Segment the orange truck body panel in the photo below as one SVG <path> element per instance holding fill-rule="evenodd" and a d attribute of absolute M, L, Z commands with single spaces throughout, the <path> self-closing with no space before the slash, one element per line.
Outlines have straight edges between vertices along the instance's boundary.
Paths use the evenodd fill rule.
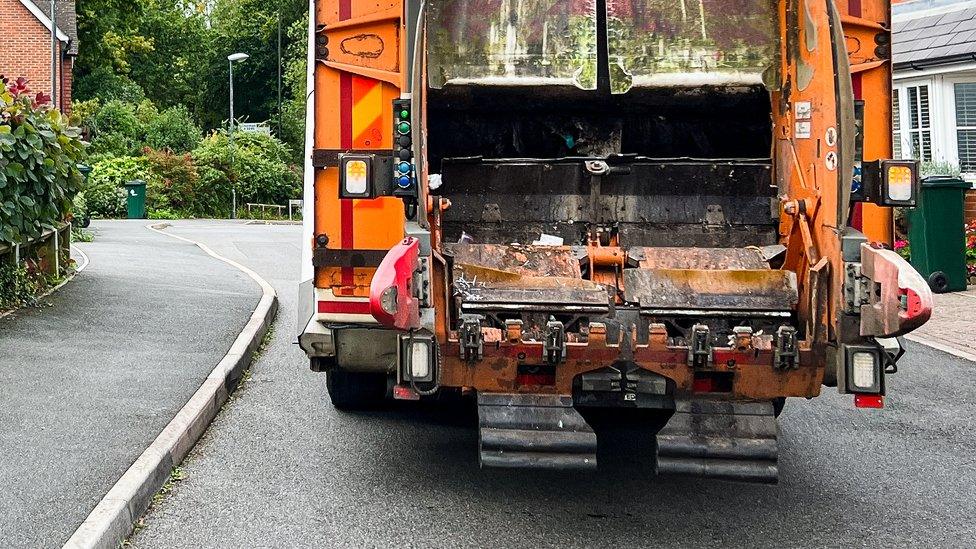
<path fill-rule="evenodd" d="M 403 46 L 400 42 L 403 22 L 401 2 L 397 0 L 382 2 L 351 0 L 329 0 L 316 3 L 317 49 L 315 75 L 316 102 L 315 107 L 314 147 L 318 150 L 340 150 L 383 151 L 392 149 L 393 101 L 399 98 L 402 85 Z M 393 248 L 403 237 L 404 208 L 402 201 L 393 197 L 382 197 L 371 200 L 339 200 L 339 174 L 336 166 L 317 169 L 315 180 L 315 234 L 329 234 L 329 248 L 347 250 L 383 250 Z M 365 300 L 375 267 L 320 267 L 315 274 L 315 287 L 331 290 L 334 296 L 361 298 L 363 312 L 368 310 Z"/>
<path fill-rule="evenodd" d="M 869 160 L 892 158 L 892 69 L 890 60 L 877 59 L 875 35 L 883 33 L 890 37 L 891 19 L 891 1 L 838 0 L 837 5 L 842 17 L 851 70 L 855 98 L 865 100 L 864 131 L 866 137 L 864 143 L 864 159 Z M 861 204 L 856 213 L 855 226 L 861 229 L 870 240 L 892 244 L 894 227 L 892 210 L 869 204 Z"/>

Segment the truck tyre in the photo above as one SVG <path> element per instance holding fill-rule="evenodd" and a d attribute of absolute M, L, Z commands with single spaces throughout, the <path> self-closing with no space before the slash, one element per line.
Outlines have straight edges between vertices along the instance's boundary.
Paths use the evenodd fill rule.
<path fill-rule="evenodd" d="M 333 406 L 340 410 L 360 410 L 375 407 L 382 403 L 385 398 L 387 390 L 387 375 L 379 373 L 366 373 L 350 372 L 334 367 L 327 370 L 327 387 Z"/>
<path fill-rule="evenodd" d="M 778 397 L 773 400 L 774 417 L 778 418 L 782 413 L 784 409 L 786 401 L 786 397 Z"/>

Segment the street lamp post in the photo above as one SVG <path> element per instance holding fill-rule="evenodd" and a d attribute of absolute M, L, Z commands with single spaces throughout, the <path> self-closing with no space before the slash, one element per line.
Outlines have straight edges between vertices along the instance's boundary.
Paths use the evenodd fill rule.
<path fill-rule="evenodd" d="M 235 155 L 234 135 L 235 129 L 234 98 L 234 84 L 233 67 L 235 62 L 243 61 L 249 58 L 249 55 L 242 53 L 235 53 L 227 57 L 229 64 L 230 113 L 229 126 L 230 165 L 232 172 L 234 167 Z M 232 180 L 232 219 L 237 219 L 236 182 Z"/>
<path fill-rule="evenodd" d="M 57 21 L 56 0 L 51 0 L 50 5 L 51 35 L 51 99 L 52 105 L 56 110 L 59 106 L 58 93 L 58 51 L 57 26 Z"/>

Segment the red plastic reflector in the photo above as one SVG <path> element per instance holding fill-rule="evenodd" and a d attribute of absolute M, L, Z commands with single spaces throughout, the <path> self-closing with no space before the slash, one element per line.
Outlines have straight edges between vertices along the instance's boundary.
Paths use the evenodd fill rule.
<path fill-rule="evenodd" d="M 880 409 L 884 408 L 884 398 L 882 395 L 868 394 L 855 394 L 854 401 L 855 407 L 860 408 Z"/>
<path fill-rule="evenodd" d="M 393 389 L 393 396 L 395 400 L 401 400 L 420 401 L 420 396 L 407 385 L 396 385 Z"/>
<path fill-rule="evenodd" d="M 370 315 L 370 307 L 369 302 L 363 301 L 359 302 L 355 301 L 319 301 L 317 308 L 318 312 L 324 314 L 347 314 Z"/>
<path fill-rule="evenodd" d="M 708 393 L 715 392 L 715 387 L 714 380 L 709 377 L 703 377 L 694 379 L 693 384 L 693 392 L 698 393 Z"/>
<path fill-rule="evenodd" d="M 550 386 L 555 385 L 555 374 L 518 374 L 515 381 L 521 386 Z"/>

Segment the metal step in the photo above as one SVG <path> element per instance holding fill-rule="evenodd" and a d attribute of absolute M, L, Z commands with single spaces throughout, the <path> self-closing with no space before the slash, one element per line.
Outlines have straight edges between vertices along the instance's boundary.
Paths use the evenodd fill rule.
<path fill-rule="evenodd" d="M 572 397 L 555 395 L 534 395 L 478 393 L 480 436 L 480 461 L 482 467 L 573 469 L 595 470 L 597 465 L 596 455 L 597 447 L 596 435 L 581 415 L 573 407 Z"/>
<path fill-rule="evenodd" d="M 744 482 L 775 484 L 778 480 L 778 457 L 777 438 L 778 430 L 772 402 L 739 402 L 699 399 L 699 400 L 676 400 L 676 412 L 667 425 L 658 433 L 657 474 L 687 475 Z"/>

